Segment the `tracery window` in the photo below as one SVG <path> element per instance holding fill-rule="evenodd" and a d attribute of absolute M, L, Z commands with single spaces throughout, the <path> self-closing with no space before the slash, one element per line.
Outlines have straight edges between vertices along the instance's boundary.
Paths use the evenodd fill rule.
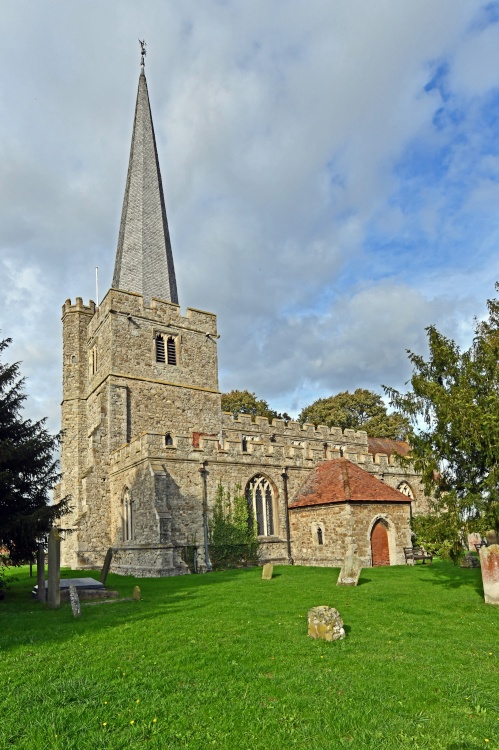
<path fill-rule="evenodd" d="M 250 519 L 255 521 L 258 536 L 267 536 L 274 535 L 275 531 L 274 514 L 274 491 L 270 482 L 265 476 L 258 474 L 250 480 L 246 488 L 246 498 L 250 515 Z"/>
<path fill-rule="evenodd" d="M 411 499 L 415 499 L 414 493 L 410 485 L 405 481 L 404 481 L 399 484 L 397 488 L 399 492 L 400 492 Z"/>
<path fill-rule="evenodd" d="M 123 541 L 129 541 L 133 539 L 133 529 L 132 506 L 132 500 L 130 490 L 125 488 L 122 501 L 123 508 L 122 509 L 122 525 Z"/>

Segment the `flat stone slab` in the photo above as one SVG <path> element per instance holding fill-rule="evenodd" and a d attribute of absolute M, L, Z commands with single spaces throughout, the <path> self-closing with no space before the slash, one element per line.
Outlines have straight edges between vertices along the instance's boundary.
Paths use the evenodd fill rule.
<path fill-rule="evenodd" d="M 85 578 L 76 578 L 60 579 L 60 592 L 69 592 L 69 587 L 74 586 L 77 591 L 93 590 L 96 591 L 105 591 L 105 586 L 100 582 L 92 578 L 89 577 Z M 38 590 L 38 584 L 36 584 L 32 591 L 32 595 L 36 597 Z M 45 589 L 47 592 L 48 586 L 48 581 L 45 581 Z"/>

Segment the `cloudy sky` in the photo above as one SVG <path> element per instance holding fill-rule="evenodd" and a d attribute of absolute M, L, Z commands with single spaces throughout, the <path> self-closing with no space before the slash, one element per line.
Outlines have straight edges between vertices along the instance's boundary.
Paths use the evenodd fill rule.
<path fill-rule="evenodd" d="M 405 349 L 425 352 L 425 326 L 432 323 L 465 345 L 469 342 L 474 315 L 482 316 L 499 272 L 499 3 L 464 0 L 230 0 L 87 0 L 83 1 L 0 2 L 0 329 L 13 340 L 7 359 L 20 360 L 27 382 L 29 417 L 49 416 L 49 427 L 58 430 L 61 393 L 61 306 L 66 298 L 95 298 L 95 266 L 99 267 L 101 293 L 110 287 L 124 189 L 140 61 L 138 37 L 147 39 L 146 71 L 157 138 L 182 310 L 190 306 L 218 313 L 221 389 L 246 388 L 292 414 L 320 396 L 358 387 L 403 386 L 410 373 Z"/>

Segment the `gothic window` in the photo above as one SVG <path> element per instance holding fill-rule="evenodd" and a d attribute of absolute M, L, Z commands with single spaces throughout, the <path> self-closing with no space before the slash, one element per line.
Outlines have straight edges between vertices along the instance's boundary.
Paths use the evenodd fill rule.
<path fill-rule="evenodd" d="M 243 452 L 247 452 L 247 438 L 246 436 L 242 436 L 241 444 L 242 450 Z"/>
<path fill-rule="evenodd" d="M 167 363 L 170 365 L 177 365 L 176 349 L 176 345 L 174 337 L 170 336 L 167 340 Z"/>
<path fill-rule="evenodd" d="M 129 541 L 133 539 L 133 529 L 132 506 L 131 494 L 129 489 L 125 488 L 122 501 L 122 523 L 123 541 Z"/>
<path fill-rule="evenodd" d="M 158 334 L 155 339 L 156 351 L 156 362 L 163 363 L 166 361 L 165 356 L 165 344 L 164 339 L 162 335 Z"/>
<path fill-rule="evenodd" d="M 269 480 L 264 476 L 259 474 L 252 478 L 246 488 L 246 497 L 249 511 L 250 519 L 255 521 L 258 536 L 269 536 L 274 535 L 275 531 L 274 518 L 274 490 Z"/>
<path fill-rule="evenodd" d="M 173 439 L 171 435 L 172 434 L 167 433 L 165 436 L 165 445 L 168 446 L 172 446 L 173 444 Z"/>
<path fill-rule="evenodd" d="M 318 545 L 323 545 L 323 531 L 321 527 L 319 525 L 317 528 L 317 541 Z"/>
<path fill-rule="evenodd" d="M 397 488 L 399 492 L 413 500 L 415 499 L 414 493 L 410 485 L 405 481 L 404 481 L 399 484 Z"/>
<path fill-rule="evenodd" d="M 92 377 L 97 371 L 98 366 L 97 351 L 97 347 L 93 346 L 89 353 L 89 376 Z"/>
<path fill-rule="evenodd" d="M 177 348 L 175 336 L 169 336 L 167 337 L 161 334 L 157 334 L 155 338 L 155 348 L 156 362 L 164 364 L 173 365 L 177 365 Z"/>

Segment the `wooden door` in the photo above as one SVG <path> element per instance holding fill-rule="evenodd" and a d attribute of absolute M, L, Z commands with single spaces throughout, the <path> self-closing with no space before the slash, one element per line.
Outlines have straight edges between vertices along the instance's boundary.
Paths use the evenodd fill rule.
<path fill-rule="evenodd" d="M 378 520 L 372 529 L 371 536 L 372 567 L 390 565 L 389 549 L 387 528 L 385 524 L 382 520 Z"/>

